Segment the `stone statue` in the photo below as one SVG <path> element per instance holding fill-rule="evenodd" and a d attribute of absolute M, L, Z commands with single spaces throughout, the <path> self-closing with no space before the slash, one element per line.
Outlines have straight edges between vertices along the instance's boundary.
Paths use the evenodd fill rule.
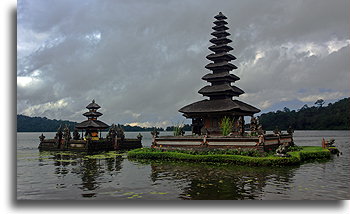
<path fill-rule="evenodd" d="M 259 124 L 257 130 L 258 135 L 263 135 L 265 132 L 263 129 L 261 124 Z"/>
<path fill-rule="evenodd" d="M 57 130 L 55 137 L 55 145 L 58 147 L 56 148 L 60 148 L 63 135 L 62 130 L 62 126 L 61 124 Z"/>
<path fill-rule="evenodd" d="M 71 139 L 70 131 L 68 125 L 66 124 L 63 130 L 64 134 L 63 135 L 64 139 L 68 140 L 67 141 Z"/>
<path fill-rule="evenodd" d="M 244 128 L 243 119 L 241 115 L 238 120 L 238 128 L 237 126 L 239 134 L 242 135 L 244 134 Z"/>
<path fill-rule="evenodd" d="M 276 150 L 276 156 L 283 157 L 288 157 L 291 155 L 287 154 L 289 146 L 287 145 L 289 144 L 283 144 L 279 146 Z"/>
<path fill-rule="evenodd" d="M 181 127 L 181 131 L 180 132 L 181 136 L 184 136 L 185 135 L 185 131 L 184 131 L 183 127 Z"/>
<path fill-rule="evenodd" d="M 253 115 L 251 118 L 250 127 L 251 135 L 257 135 L 257 124 L 258 126 L 257 121 L 257 120 Z"/>
<path fill-rule="evenodd" d="M 330 139 L 330 141 L 326 143 L 326 146 L 329 147 L 334 147 L 335 139 L 331 138 L 333 139 Z"/>
<path fill-rule="evenodd" d="M 201 135 L 209 135 L 209 131 L 203 126 L 200 131 L 201 133 Z"/>
<path fill-rule="evenodd" d="M 287 130 L 287 133 L 291 135 L 293 135 L 294 131 L 295 130 L 291 128 L 293 127 L 289 126 Z"/>
<path fill-rule="evenodd" d="M 157 138 L 159 134 L 159 133 L 156 128 L 155 126 L 153 130 L 151 133 L 151 135 L 154 137 L 152 138 Z"/>
<path fill-rule="evenodd" d="M 71 136 L 69 128 L 67 124 L 66 123 L 64 130 L 64 138 L 67 142 L 68 141 L 71 139 Z"/>
<path fill-rule="evenodd" d="M 281 132 L 278 126 L 276 126 L 273 132 L 275 132 L 273 133 L 277 135 L 281 134 Z"/>
<path fill-rule="evenodd" d="M 239 132 L 239 122 L 238 120 L 240 119 L 234 118 L 233 121 L 232 130 L 230 134 L 230 136 L 234 136 L 238 134 Z"/>
<path fill-rule="evenodd" d="M 258 135 L 262 135 L 266 133 L 265 132 L 263 129 L 262 125 L 259 120 L 259 118 L 257 118 L 256 121 L 257 126 L 257 130 L 256 130 Z"/>
<path fill-rule="evenodd" d="M 45 138 L 45 136 L 43 134 L 43 133 L 39 136 L 40 142 L 43 142 Z"/>
<path fill-rule="evenodd" d="M 138 140 L 142 140 L 143 137 L 140 132 L 137 136 L 137 137 Z"/>
<path fill-rule="evenodd" d="M 73 134 L 73 139 L 75 140 L 79 140 L 80 139 L 80 135 L 78 131 L 76 130 L 78 129 L 74 129 Z"/>
<path fill-rule="evenodd" d="M 65 139 L 62 143 L 63 146 L 67 148 L 68 146 L 68 142 L 70 141 L 71 137 L 70 131 L 68 125 L 66 124 L 63 130 L 63 138 Z"/>
<path fill-rule="evenodd" d="M 116 131 L 117 137 L 121 139 L 123 141 L 125 138 L 124 130 L 123 129 L 119 123 L 116 127 Z"/>
<path fill-rule="evenodd" d="M 117 128 L 115 124 L 112 124 L 110 128 L 109 129 L 107 136 L 108 139 L 114 139 L 117 135 Z"/>
<path fill-rule="evenodd" d="M 62 130 L 62 126 L 61 124 L 57 130 L 56 134 L 55 139 L 58 139 L 60 141 L 61 140 L 63 135 Z"/>

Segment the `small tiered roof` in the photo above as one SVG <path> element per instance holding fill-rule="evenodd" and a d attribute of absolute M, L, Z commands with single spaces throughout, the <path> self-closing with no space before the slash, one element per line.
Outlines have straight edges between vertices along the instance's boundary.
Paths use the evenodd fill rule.
<path fill-rule="evenodd" d="M 96 102 L 95 104 L 95 100 L 91 100 L 93 101 L 87 106 L 85 107 L 90 110 L 89 111 L 84 113 L 83 115 L 87 117 L 89 119 L 80 123 L 75 126 L 78 129 L 105 129 L 109 127 L 108 125 L 103 122 L 99 120 L 96 119 L 104 114 L 97 112 L 97 109 L 101 108 Z"/>
<path fill-rule="evenodd" d="M 85 107 L 90 110 L 91 109 L 96 109 L 96 110 L 100 108 L 102 108 L 96 103 L 95 102 L 94 98 L 91 103 L 87 106 Z"/>
<path fill-rule="evenodd" d="M 215 31 L 211 33 L 215 38 L 210 39 L 210 42 L 214 44 L 207 49 L 215 52 L 208 55 L 206 58 L 212 62 L 206 65 L 205 67 L 213 72 L 203 76 L 202 79 L 212 84 L 203 87 L 197 92 L 205 96 L 209 97 L 209 100 L 204 100 L 185 106 L 178 111 L 182 112 L 187 117 L 198 116 L 198 114 L 224 112 L 239 113 L 245 115 L 252 115 L 261 111 L 260 110 L 250 105 L 240 101 L 232 100 L 233 95 L 237 97 L 245 92 L 241 89 L 231 84 L 241 79 L 234 74 L 230 74 L 230 71 L 238 68 L 229 62 L 236 59 L 236 57 L 228 53 L 228 52 L 234 49 L 227 44 L 233 41 L 226 37 L 231 35 L 226 30 L 230 29 L 226 26 L 227 22 L 224 20 L 228 19 L 221 12 L 213 18 L 217 19 L 214 22 L 215 26 L 211 28 Z"/>

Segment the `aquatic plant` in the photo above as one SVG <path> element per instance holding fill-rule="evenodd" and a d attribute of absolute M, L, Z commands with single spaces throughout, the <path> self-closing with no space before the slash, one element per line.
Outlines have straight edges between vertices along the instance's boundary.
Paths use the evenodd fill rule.
<path fill-rule="evenodd" d="M 266 154 L 258 151 L 259 150 L 249 148 L 241 149 L 243 148 L 239 148 L 235 149 L 216 149 L 190 150 L 180 150 L 182 151 L 176 150 L 170 150 L 168 151 L 172 151 L 184 153 L 194 155 L 209 155 L 218 154 L 235 155 L 239 155 L 255 157 L 261 157 L 266 156 Z M 152 151 L 160 151 L 156 149 L 155 149 Z"/>
<path fill-rule="evenodd" d="M 174 136 L 183 136 L 184 134 L 185 133 L 183 129 L 184 125 L 182 124 L 176 124 L 178 125 L 174 125 L 174 129 L 173 130 Z"/>
<path fill-rule="evenodd" d="M 226 116 L 221 120 L 220 124 L 221 132 L 222 130 L 222 135 L 225 136 L 229 135 L 232 131 L 233 126 L 234 122 L 232 119 Z"/>
<path fill-rule="evenodd" d="M 186 161 L 197 162 L 213 162 L 226 163 L 247 165 L 260 166 L 274 166 L 297 165 L 307 160 L 322 159 L 326 159 L 330 158 L 330 151 L 321 147 L 302 147 L 302 150 L 300 151 L 289 152 L 290 157 L 278 157 L 271 155 L 264 157 L 259 156 L 255 157 L 243 155 L 231 154 L 225 154 L 221 151 L 216 151 L 208 152 L 205 154 L 201 154 L 199 150 L 197 154 L 190 154 L 191 152 L 183 150 L 171 150 L 171 151 L 148 148 L 138 149 L 132 150 L 128 152 L 128 158 L 135 159 L 170 160 Z"/>
<path fill-rule="evenodd" d="M 302 147 L 298 146 L 294 145 L 296 146 L 292 146 L 288 148 L 288 151 L 299 151 L 303 149 Z"/>
<path fill-rule="evenodd" d="M 314 146 L 302 146 L 300 151 L 289 152 L 289 154 L 296 156 L 301 160 L 299 161 L 306 161 L 312 159 L 325 159 L 330 158 L 331 154 L 329 150 L 327 149 L 323 149 L 322 147 Z"/>
<path fill-rule="evenodd" d="M 118 156 L 123 156 L 123 153 L 119 153 L 114 151 L 110 151 L 110 152 L 101 153 L 89 155 L 85 155 L 84 158 L 84 160 L 91 159 L 103 159 L 114 158 Z"/>

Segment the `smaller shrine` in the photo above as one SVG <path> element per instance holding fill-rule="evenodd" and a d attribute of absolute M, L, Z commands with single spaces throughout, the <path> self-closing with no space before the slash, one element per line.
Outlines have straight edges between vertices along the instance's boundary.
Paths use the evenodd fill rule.
<path fill-rule="evenodd" d="M 104 115 L 96 110 L 102 108 L 93 99 L 92 102 L 85 107 L 89 110 L 82 115 L 88 118 L 86 120 L 77 124 L 74 129 L 73 133 L 73 137 L 71 137 L 71 132 L 66 124 L 63 129 L 61 125 L 58 129 L 54 139 L 45 139 L 44 135 L 39 136 L 40 142 L 38 147 L 40 150 L 57 151 L 67 150 L 74 151 L 83 151 L 92 152 L 101 151 L 124 150 L 139 148 L 141 148 L 142 135 L 140 134 L 134 139 L 125 137 L 124 131 L 120 125 L 111 124 L 111 127 L 97 118 Z M 109 129 L 105 137 L 102 137 L 102 131 Z M 81 135 L 80 137 L 79 131 L 81 131 Z"/>
<path fill-rule="evenodd" d="M 85 140 L 87 137 L 92 139 L 93 140 L 99 140 L 101 137 L 101 131 L 107 129 L 109 126 L 105 123 L 97 119 L 99 117 L 103 115 L 103 114 L 97 111 L 97 110 L 101 108 L 95 101 L 96 100 L 92 100 L 92 102 L 85 107 L 90 111 L 84 113 L 83 116 L 87 117 L 87 120 L 84 121 L 76 125 L 75 128 L 79 130 L 85 131 L 84 138 Z"/>

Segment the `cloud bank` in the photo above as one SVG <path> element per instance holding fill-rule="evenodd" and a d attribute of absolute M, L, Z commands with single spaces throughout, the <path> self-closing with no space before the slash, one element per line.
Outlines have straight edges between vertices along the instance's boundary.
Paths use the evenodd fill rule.
<path fill-rule="evenodd" d="M 256 1 L 219 1 L 203 0 L 199 1 L 151 0 L 146 1 L 82 0 L 71 1 L 65 0 L 19 0 L 18 4 L 17 73 L 17 112 L 21 114 L 77 121 L 82 121 L 85 106 L 93 99 L 102 106 L 101 111 L 104 115 L 101 120 L 111 123 L 154 125 L 171 125 L 184 121 L 177 109 L 191 103 L 205 98 L 196 92 L 207 83 L 200 78 L 208 72 L 204 67 L 209 61 L 204 58 L 208 54 L 214 17 L 220 10 L 227 16 L 234 50 L 230 52 L 238 58 L 233 63 L 239 68 L 232 72 L 242 79 L 235 84 L 247 93 L 237 98 L 260 108 L 264 112 L 281 103 L 315 102 L 319 98 L 329 101 L 349 96 L 349 49 L 350 45 L 349 30 L 349 1 L 344 0 L 328 1 L 311 0 L 281 1 L 268 0 Z"/>

